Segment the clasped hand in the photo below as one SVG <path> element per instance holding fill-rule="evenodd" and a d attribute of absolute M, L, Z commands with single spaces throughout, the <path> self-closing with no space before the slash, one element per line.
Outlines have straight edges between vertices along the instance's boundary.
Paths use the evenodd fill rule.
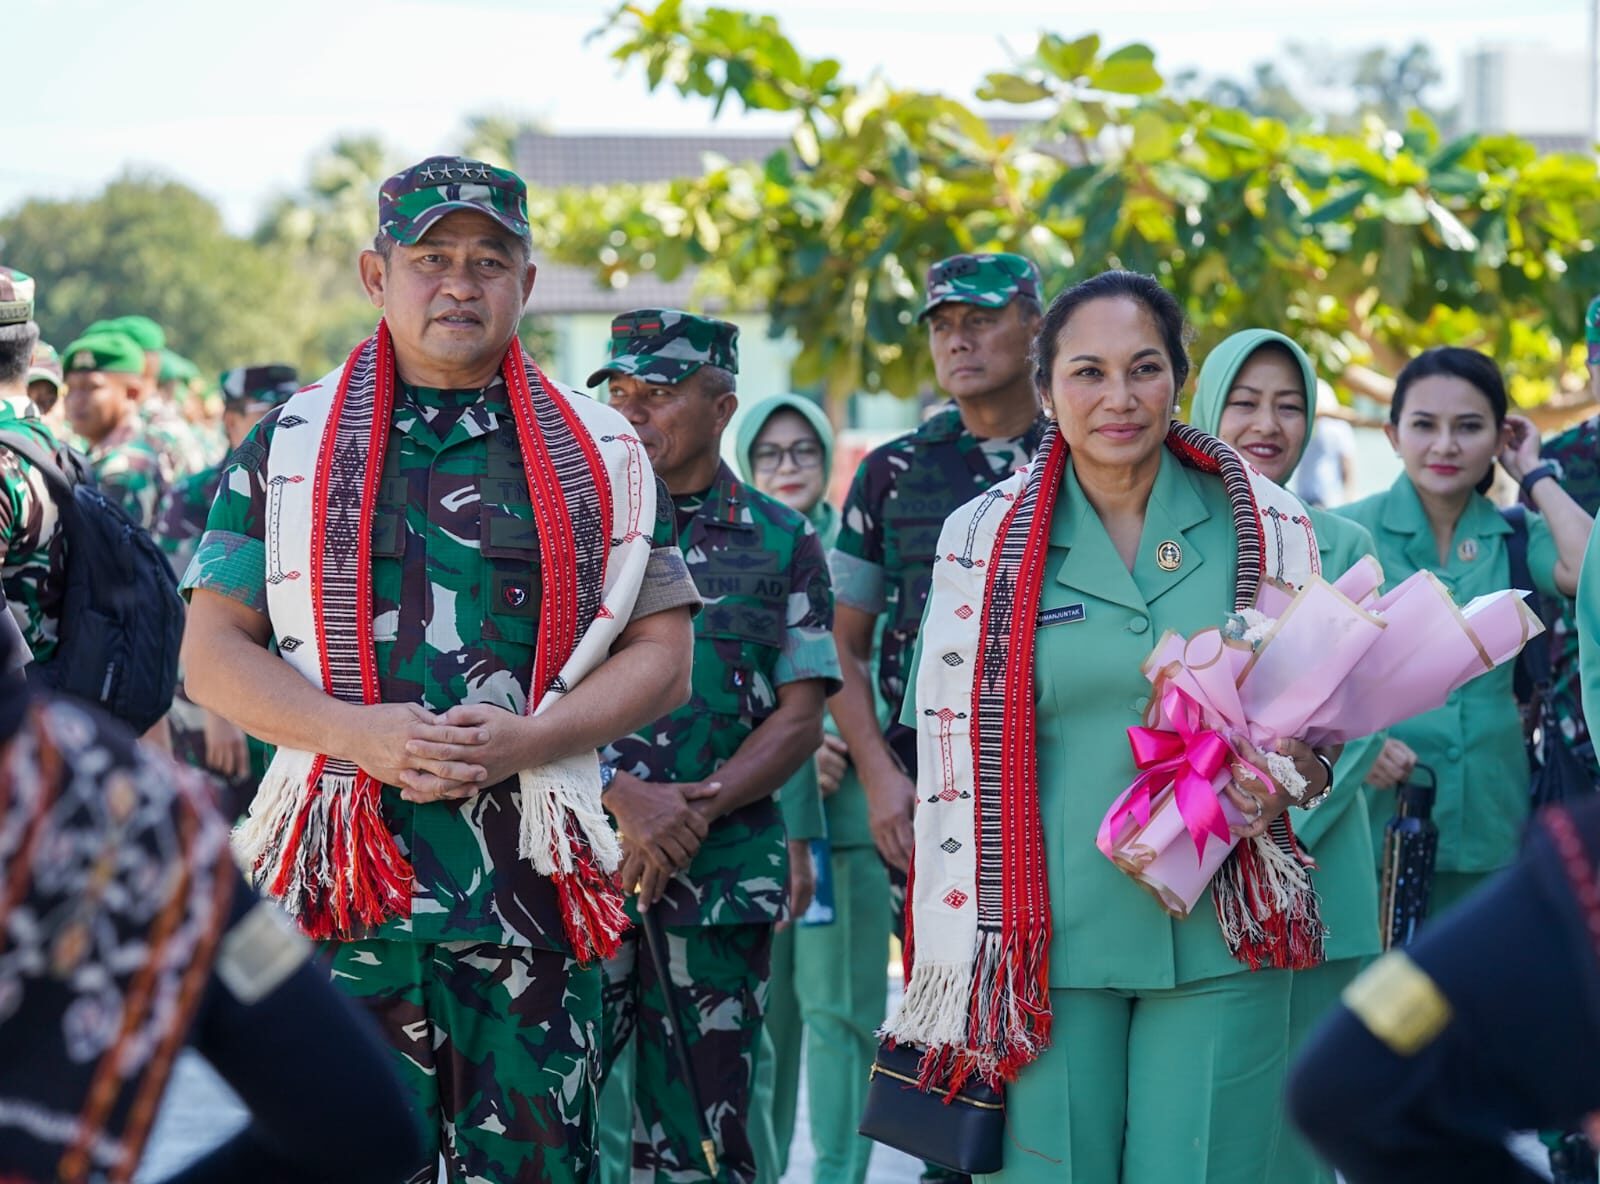
<path fill-rule="evenodd" d="M 631 774 L 618 771 L 602 802 L 616 820 L 624 856 L 618 873 L 625 890 L 637 892 L 640 909 L 648 909 L 660 897 L 671 877 L 691 863 L 708 831 L 713 816 L 711 806 L 722 787 L 719 782 L 646 782 Z"/>
<path fill-rule="evenodd" d="M 421 803 L 468 798 L 539 762 L 529 743 L 527 719 L 488 704 L 463 704 L 437 715 L 416 704 L 378 704 L 362 708 L 361 725 L 353 737 L 353 758 L 361 768 L 385 784 L 397 786 L 406 801 Z"/>
<path fill-rule="evenodd" d="M 1233 765 L 1232 779 L 1223 789 L 1227 797 L 1247 818 L 1246 823 L 1230 825 L 1231 833 L 1242 839 L 1254 838 L 1265 832 L 1272 821 L 1287 810 L 1296 800 L 1267 772 L 1267 756 L 1241 735 L 1232 739 L 1242 763 Z M 1292 759 L 1296 770 L 1306 783 L 1303 797 L 1309 798 L 1327 789 L 1327 771 L 1310 746 L 1298 740 L 1288 739 L 1279 742 L 1275 751 Z"/>

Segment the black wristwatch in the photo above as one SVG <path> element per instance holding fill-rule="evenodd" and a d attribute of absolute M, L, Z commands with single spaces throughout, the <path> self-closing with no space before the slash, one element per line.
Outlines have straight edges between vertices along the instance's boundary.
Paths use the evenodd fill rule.
<path fill-rule="evenodd" d="M 1303 809 L 1309 810 L 1318 807 L 1330 795 L 1333 789 L 1334 777 L 1333 763 L 1321 752 L 1313 749 L 1313 756 L 1324 768 L 1327 778 L 1327 784 L 1322 791 L 1305 799 L 1299 803 Z"/>
<path fill-rule="evenodd" d="M 1520 482 L 1520 487 L 1523 494 L 1531 499 L 1533 486 L 1539 481 L 1547 477 L 1553 478 L 1559 482 L 1564 478 L 1564 470 L 1559 461 L 1552 459 L 1546 459 L 1524 475 Z"/>

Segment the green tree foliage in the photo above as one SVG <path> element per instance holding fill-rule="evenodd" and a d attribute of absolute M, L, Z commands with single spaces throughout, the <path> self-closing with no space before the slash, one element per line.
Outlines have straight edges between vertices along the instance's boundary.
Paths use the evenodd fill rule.
<path fill-rule="evenodd" d="M 29 201 L 0 220 L 4 259 L 34 276 L 38 283 L 37 318 L 46 339 L 61 347 L 95 319 L 137 312 L 149 315 L 165 326 L 173 347 L 213 374 L 244 359 L 311 362 L 304 349 L 310 324 L 294 272 L 276 252 L 229 234 L 211 202 L 179 183 L 156 176 L 127 173 L 90 199 Z"/>
<path fill-rule="evenodd" d="M 1200 332 L 1200 347 L 1248 325 L 1278 326 L 1304 342 L 1327 376 L 1382 394 L 1370 371 L 1392 374 L 1413 350 L 1446 341 L 1489 349 L 1511 370 L 1516 397 L 1533 404 L 1555 393 L 1588 297 L 1599 290 L 1600 175 L 1592 158 L 1544 154 L 1514 136 L 1444 138 L 1423 114 L 1394 129 L 1369 115 L 1354 132 L 1315 131 L 1166 90 L 1149 49 L 1137 43 L 1106 52 L 1096 37 L 1042 36 L 1032 56 L 988 77 L 977 98 L 1014 106 L 1033 120 L 1021 132 L 1001 134 L 971 106 L 945 95 L 842 79 L 837 61 L 804 57 L 772 18 L 663 0 L 653 7 L 624 4 L 611 20 L 615 59 L 643 69 L 645 83 L 711 102 L 792 115 L 790 146 L 755 165 L 709 160 L 703 176 L 666 183 L 536 195 L 535 225 L 550 255 L 589 266 L 614 286 L 641 269 L 671 277 L 697 264 L 705 294 L 770 308 L 775 332 L 792 331 L 801 343 L 795 381 L 821 384 L 833 398 L 861 389 L 913 394 L 932 377 L 914 315 L 923 269 L 937 258 L 960 250 L 1017 249 L 1040 262 L 1051 290 L 1113 265 L 1153 273 L 1179 297 Z M 1415 94 L 1423 76 L 1414 60 L 1394 86 Z"/>

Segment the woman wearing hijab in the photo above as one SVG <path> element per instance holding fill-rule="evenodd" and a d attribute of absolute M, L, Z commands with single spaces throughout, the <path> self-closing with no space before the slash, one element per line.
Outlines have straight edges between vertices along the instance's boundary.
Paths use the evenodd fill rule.
<path fill-rule="evenodd" d="M 759 1139 L 756 1156 L 765 1182 L 783 1176 L 794 1129 L 803 1028 L 815 1180 L 820 1184 L 858 1184 L 866 1178 L 873 1143 L 856 1133 L 886 1001 L 886 962 L 891 916 L 888 879 L 868 826 L 866 795 L 830 716 L 826 740 L 814 764 L 801 769 L 779 793 L 791 839 L 791 867 L 808 837 L 826 838 L 835 915 L 831 924 L 789 926 L 775 937 L 765 1029 L 772 1048 L 763 1040 L 753 1113 L 771 1112 L 773 1140 Z M 839 511 L 826 500 L 826 484 L 832 469 L 833 430 L 816 403 L 795 395 L 778 395 L 751 406 L 743 415 L 737 432 L 735 461 L 744 480 L 806 516 L 827 549 L 838 531 Z M 810 829 L 802 807 L 817 796 L 820 781 L 825 825 Z"/>
<path fill-rule="evenodd" d="M 139 745 L 120 723 L 67 699 L 33 698 L 18 674 L 0 674 L 0 1179 L 19 1184 L 116 1184 L 132 1180 L 178 1050 L 189 1041 L 215 1066 L 251 1111 L 252 1123 L 173 1178 L 170 1184 L 251 1184 L 284 1181 L 392 1184 L 417 1168 L 423 1155 L 404 1094 L 365 1018 L 329 986 L 306 941 L 274 905 L 259 901 L 243 882 L 228 850 L 228 827 L 205 780 Z M 0 670 L 10 671 L 16 633 L 0 629 Z"/>
<path fill-rule="evenodd" d="M 1445 346 L 1419 354 L 1397 376 L 1386 432 L 1405 469 L 1388 490 L 1337 510 L 1371 532 L 1385 575 L 1385 591 L 1419 571 L 1432 571 L 1459 603 L 1513 585 L 1508 544 L 1513 529 L 1485 493 L 1493 481 L 1496 458 L 1538 509 L 1526 516 L 1528 570 L 1539 592 L 1572 597 L 1593 519 L 1561 488 L 1558 466 L 1540 460 L 1538 432 L 1528 419 L 1510 414 L 1504 382 L 1494 361 L 1478 351 Z M 1489 874 L 1514 860 L 1528 812 L 1529 771 L 1513 686 L 1514 664 L 1508 663 L 1478 678 L 1450 696 L 1445 705 L 1394 727 L 1367 777 L 1375 845 L 1381 846 L 1383 824 L 1394 813 L 1390 791 L 1421 762 L 1438 778 L 1433 818 L 1440 832 L 1429 915 L 1439 916 Z"/>
<path fill-rule="evenodd" d="M 1284 812 L 1294 800 L 1283 786 L 1238 764 L 1224 792 L 1241 819 L 1229 828 L 1240 841 L 1191 915 L 1178 920 L 1097 850 L 1095 835 L 1110 804 L 1137 776 L 1126 730 L 1145 719 L 1151 688 L 1140 667 L 1163 632 L 1196 633 L 1253 604 L 1263 578 L 1302 584 L 1317 562 L 1310 530 L 1262 530 L 1270 515 L 1308 523 L 1299 501 L 1243 465 L 1231 447 L 1172 417 L 1188 368 L 1182 315 L 1174 299 L 1149 277 L 1110 271 L 1062 292 L 1047 311 L 1035 347 L 1035 387 L 1054 421 L 1030 467 L 946 519 L 920 643 L 915 692 L 901 719 L 919 728 L 919 780 L 906 998 L 886 1033 L 925 1048 L 925 1083 L 956 1088 L 973 1075 L 1007 1083 L 1005 1167 L 989 1179 L 1007 1184 L 1260 1184 L 1279 1136 L 1291 976 L 1277 970 L 1314 965 L 1322 955 L 1314 895 Z M 1308 801 L 1331 787 L 1331 766 L 1304 743 L 1286 738 L 1278 746 L 1306 783 L 1296 795 Z M 1265 770 L 1266 757 L 1240 740 L 1240 759 Z"/>
<path fill-rule="evenodd" d="M 1378 735 L 1346 745 L 1336 765 L 1334 792 L 1315 810 L 1296 820 L 1295 833 L 1316 861 L 1315 883 L 1327 932 L 1323 965 L 1294 973 L 1290 1009 L 1289 1044 L 1291 1056 L 1367 960 L 1381 951 L 1375 859 L 1362 783 L 1384 740 Z M 1215 346 L 1199 372 L 1189 422 L 1230 444 L 1267 478 L 1285 487 L 1304 454 L 1317 408 L 1318 386 L 1311 360 L 1293 340 L 1271 330 L 1253 329 L 1234 334 Z M 1317 540 L 1321 574 L 1331 581 L 1376 549 L 1367 529 L 1323 509 L 1308 509 Z M 1319 1163 L 1297 1134 L 1285 1128 L 1267 1179 L 1285 1184 L 1301 1181 L 1334 1182 L 1334 1172 Z"/>

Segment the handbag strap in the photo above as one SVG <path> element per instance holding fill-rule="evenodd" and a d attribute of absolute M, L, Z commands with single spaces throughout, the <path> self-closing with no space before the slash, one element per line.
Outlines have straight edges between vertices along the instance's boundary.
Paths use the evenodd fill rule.
<path fill-rule="evenodd" d="M 1568 810 L 1561 805 L 1548 807 L 1539 817 L 1551 837 L 1562 862 L 1569 884 L 1583 914 L 1585 928 L 1596 955 L 1600 959 L 1600 885 L 1596 882 L 1594 865 L 1581 835 Z"/>

